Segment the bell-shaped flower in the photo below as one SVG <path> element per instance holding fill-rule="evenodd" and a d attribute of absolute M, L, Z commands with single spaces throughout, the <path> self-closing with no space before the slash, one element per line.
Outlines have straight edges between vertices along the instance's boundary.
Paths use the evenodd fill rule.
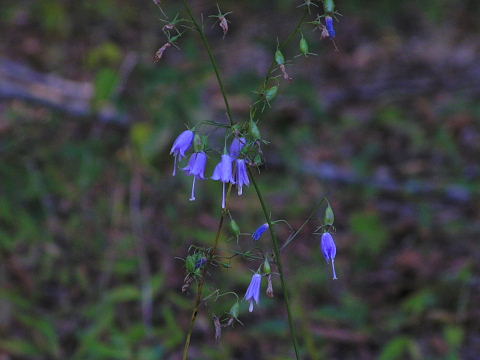
<path fill-rule="evenodd" d="M 247 142 L 245 138 L 241 137 L 240 138 L 236 137 L 235 137 L 232 142 L 230 146 L 229 152 L 230 156 L 234 159 L 238 158 L 243 148 L 246 144 Z"/>
<path fill-rule="evenodd" d="M 333 277 L 334 281 L 337 278 L 335 270 L 334 262 L 336 254 L 336 246 L 334 240 L 332 236 L 329 232 L 326 232 L 322 234 L 321 243 L 321 248 L 324 256 L 327 262 L 332 264 Z"/>
<path fill-rule="evenodd" d="M 335 38 L 336 34 L 336 32 L 334 28 L 333 22 L 333 18 L 329 16 L 326 16 L 325 19 L 326 28 L 328 32 L 328 34 L 331 38 Z"/>
<path fill-rule="evenodd" d="M 205 152 L 201 151 L 200 152 L 196 152 L 191 155 L 188 165 L 182 169 L 187 173 L 187 174 L 193 176 L 192 190 L 191 195 L 190 201 L 195 201 L 195 182 L 197 178 L 204 180 L 205 178 L 205 170 L 207 162 L 207 156 Z"/>
<path fill-rule="evenodd" d="M 234 176 L 234 180 L 237 186 L 238 191 L 238 195 L 242 195 L 243 192 L 242 187 L 245 186 L 249 186 L 250 182 L 248 174 L 247 167 L 246 163 L 244 159 L 236 159 L 235 162 Z"/>
<path fill-rule="evenodd" d="M 232 172 L 232 158 L 227 154 L 223 154 L 220 162 L 216 166 L 214 170 L 213 174 L 211 178 L 214 180 L 218 180 L 223 183 L 222 192 L 222 208 L 226 208 L 225 187 L 225 183 L 230 183 L 235 184 Z"/>
<path fill-rule="evenodd" d="M 249 308 L 249 312 L 252 312 L 254 308 L 254 303 L 258 304 L 260 299 L 260 290 L 262 278 L 260 274 L 256 273 L 252 276 L 252 278 L 250 284 L 247 290 L 244 299 L 250 303 Z"/>
<path fill-rule="evenodd" d="M 174 155 L 175 160 L 174 165 L 173 176 L 176 176 L 177 159 L 180 160 L 185 156 L 186 151 L 188 151 L 192 144 L 194 137 L 194 132 L 190 130 L 185 130 L 177 137 L 171 149 L 170 154 Z"/>
<path fill-rule="evenodd" d="M 258 228 L 256 230 L 252 235 L 252 238 L 255 240 L 259 240 L 264 233 L 266 232 L 269 227 L 268 223 L 265 223 Z"/>

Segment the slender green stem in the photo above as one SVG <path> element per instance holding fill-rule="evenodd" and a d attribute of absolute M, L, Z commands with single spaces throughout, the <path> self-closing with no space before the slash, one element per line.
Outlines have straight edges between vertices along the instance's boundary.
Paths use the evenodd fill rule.
<path fill-rule="evenodd" d="M 188 358 L 190 344 L 194 326 L 198 313 L 200 305 L 202 301 L 203 294 L 203 290 L 206 279 L 205 279 L 207 268 L 210 263 L 214 258 L 216 254 L 218 248 L 220 237 L 223 225 L 227 211 L 223 208 L 220 218 L 216 234 L 215 236 L 214 245 L 207 255 L 207 263 L 202 269 L 201 275 L 199 280 L 197 284 L 197 291 L 195 299 L 190 323 L 185 342 L 184 347 L 183 353 L 182 360 L 187 360 Z M 232 185 L 230 184 L 226 196 L 228 205 L 228 201 L 231 191 Z"/>
<path fill-rule="evenodd" d="M 285 304 L 287 311 L 288 320 L 290 331 L 292 341 L 295 352 L 296 358 L 298 360 L 300 359 L 296 334 L 295 328 L 293 322 L 293 317 L 291 312 L 291 308 L 289 300 L 289 296 L 286 281 L 284 275 L 283 267 L 282 262 L 280 255 L 280 251 L 279 242 L 273 225 L 270 218 L 268 209 L 267 208 L 261 192 L 254 178 L 254 175 L 249 167 L 248 170 L 252 184 L 254 185 L 255 190 L 263 211 L 265 218 L 269 226 L 269 230 L 270 232 L 273 245 L 273 249 L 275 257 L 275 261 L 280 277 L 284 299 Z"/>
<path fill-rule="evenodd" d="M 209 43 L 206 37 L 204 32 L 201 27 L 196 20 L 194 16 L 191 8 L 189 5 L 187 0 L 183 0 L 183 3 L 188 14 L 190 18 L 193 23 L 195 28 L 199 34 L 203 44 L 207 52 L 211 62 L 222 94 L 226 109 L 226 111 L 231 127 L 234 123 L 229 103 L 227 97 L 224 85 L 220 74 L 218 65 L 210 47 Z"/>
<path fill-rule="evenodd" d="M 278 50 L 283 50 L 293 39 L 295 35 L 297 35 L 306 19 L 308 15 L 308 11 L 305 11 L 303 15 L 298 22 L 294 29 L 287 37 L 287 38 L 278 45 Z M 258 100 L 260 100 L 262 95 L 261 95 L 263 91 L 266 87 L 270 79 L 276 64 L 275 57 L 273 57 L 272 61 L 268 69 L 265 77 L 259 89 L 258 94 L 259 94 L 258 99 L 253 103 L 255 104 L 259 103 Z M 252 107 L 257 108 L 257 104 Z"/>
<path fill-rule="evenodd" d="M 254 179 L 251 170 L 248 170 L 253 183 L 260 203 L 270 230 L 277 267 L 280 274 L 282 289 L 287 310 L 290 333 L 297 360 L 300 359 L 293 319 L 290 307 L 289 298 L 281 260 L 279 242 L 273 227 L 264 201 L 261 192 Z M 190 7 L 187 0 L 183 0 L 184 6 L 195 28 L 199 34 L 203 44 L 207 52 L 218 82 L 224 101 L 228 118 L 231 126 L 235 124 L 221 76 L 220 75 L 219 68 L 208 41 L 202 28 L 196 20 Z M 183 360 L 187 360 L 192 331 L 198 313 L 198 309 L 201 302 L 204 283 L 204 274 L 202 274 L 202 278 L 197 287 L 197 295 L 192 316 L 189 330 L 184 348 L 183 356 Z M 298 33 L 307 15 L 306 11 L 303 16 L 292 33 L 286 39 L 280 46 L 282 48 L 289 43 L 294 36 Z M 215 242 L 214 250 L 211 254 L 213 255 L 217 247 L 225 212 L 222 212 Z M 275 64 L 275 60 L 273 60 L 267 72 L 263 85 L 264 87 L 269 80 Z"/>
<path fill-rule="evenodd" d="M 188 356 L 189 348 L 194 325 L 197 317 L 200 305 L 202 301 L 203 292 L 203 288 L 205 283 L 205 278 L 207 266 L 202 267 L 202 273 L 197 285 L 197 292 L 191 317 L 191 319 L 184 346 L 183 355 L 182 359 L 187 360 Z M 222 211 L 217 230 L 213 247 L 208 254 L 208 259 L 207 264 L 212 260 L 215 255 L 218 245 L 220 237 L 225 215 L 225 211 Z"/>

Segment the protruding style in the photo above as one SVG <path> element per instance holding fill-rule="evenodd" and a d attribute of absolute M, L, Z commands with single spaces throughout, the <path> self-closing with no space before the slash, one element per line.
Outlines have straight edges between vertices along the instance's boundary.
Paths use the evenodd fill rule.
<path fill-rule="evenodd" d="M 207 162 L 207 156 L 205 152 L 201 151 L 200 152 L 196 152 L 191 155 L 188 165 L 182 169 L 189 175 L 193 176 L 192 190 L 191 194 L 190 201 L 195 201 L 195 182 L 197 178 L 204 180 L 205 178 L 205 170 Z"/>
<path fill-rule="evenodd" d="M 230 183 L 235 184 L 232 172 L 232 160 L 231 156 L 227 154 L 223 154 L 221 160 L 217 165 L 214 170 L 213 174 L 211 178 L 214 180 L 218 180 L 223 183 L 222 192 L 222 208 L 225 209 L 226 207 L 226 203 L 225 184 Z"/>
<path fill-rule="evenodd" d="M 181 160 L 185 155 L 185 153 L 191 148 L 194 137 L 194 132 L 191 130 L 185 130 L 177 137 L 171 149 L 170 154 L 174 156 L 175 160 L 174 161 L 174 165 L 173 176 L 177 175 L 176 174 L 177 160 Z"/>
<path fill-rule="evenodd" d="M 250 284 L 246 292 L 245 296 L 245 300 L 249 302 L 250 303 L 249 308 L 249 312 L 252 312 L 254 308 L 254 304 L 259 304 L 260 296 L 260 290 L 262 278 L 260 274 L 256 273 L 252 276 L 252 278 Z"/>
<path fill-rule="evenodd" d="M 327 262 L 332 264 L 333 280 L 337 279 L 337 277 L 335 269 L 334 262 L 336 254 L 336 246 L 334 240 L 332 236 L 329 232 L 325 232 L 322 234 L 321 243 L 321 248 L 324 256 Z"/>

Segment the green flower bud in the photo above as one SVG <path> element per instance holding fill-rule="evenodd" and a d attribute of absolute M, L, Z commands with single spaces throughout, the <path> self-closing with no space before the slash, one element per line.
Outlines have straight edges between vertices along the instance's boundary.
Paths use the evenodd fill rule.
<path fill-rule="evenodd" d="M 238 225 L 235 220 L 232 219 L 230 222 L 230 227 L 233 233 L 237 236 L 241 235 L 240 234 L 240 229 Z"/>
<path fill-rule="evenodd" d="M 195 265 L 196 261 L 195 256 L 190 255 L 186 258 L 185 262 L 185 266 L 187 271 L 187 273 L 191 273 L 195 272 Z"/>
<path fill-rule="evenodd" d="M 265 96 L 267 101 L 270 101 L 274 99 L 277 94 L 278 90 L 278 86 L 274 85 L 265 91 Z"/>
<path fill-rule="evenodd" d="M 335 9 L 335 5 L 334 0 L 325 0 L 323 1 L 324 5 L 324 9 L 325 13 L 330 14 L 334 13 Z"/>
<path fill-rule="evenodd" d="M 333 225 L 334 221 L 334 213 L 329 203 L 325 211 L 324 222 L 325 225 Z"/>
<path fill-rule="evenodd" d="M 194 141 L 194 152 L 198 152 L 203 151 L 204 146 L 203 145 L 202 135 L 201 137 L 199 134 L 195 134 Z"/>
<path fill-rule="evenodd" d="M 264 273 L 267 275 L 271 274 L 271 268 L 269 263 L 268 258 L 265 258 L 265 260 L 263 266 Z"/>
<path fill-rule="evenodd" d="M 237 319 L 239 314 L 239 303 L 238 301 L 234 303 L 234 304 L 231 308 L 229 312 L 229 313 L 233 318 Z"/>
<path fill-rule="evenodd" d="M 309 54 L 309 46 L 307 41 L 303 35 L 302 33 L 302 36 L 300 40 L 299 47 L 302 54 L 306 56 Z"/>
<path fill-rule="evenodd" d="M 256 140 L 257 140 L 261 139 L 261 135 L 258 127 L 256 123 L 252 118 L 249 123 L 249 132 L 252 137 Z"/>
<path fill-rule="evenodd" d="M 254 158 L 254 164 L 255 166 L 259 166 L 261 165 L 263 161 L 262 162 L 262 158 L 260 154 L 256 154 Z"/>
<path fill-rule="evenodd" d="M 283 65 L 285 64 L 285 60 L 284 56 L 280 50 L 278 48 L 275 53 L 275 60 L 278 65 Z"/>

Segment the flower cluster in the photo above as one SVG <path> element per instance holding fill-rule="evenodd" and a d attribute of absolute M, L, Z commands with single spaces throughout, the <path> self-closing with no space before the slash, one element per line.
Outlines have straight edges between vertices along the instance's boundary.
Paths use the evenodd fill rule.
<path fill-rule="evenodd" d="M 238 195 L 243 195 L 243 186 L 250 186 L 250 181 L 247 168 L 248 164 L 247 160 L 241 157 L 243 149 L 248 141 L 243 137 L 235 137 L 230 146 L 229 153 L 225 149 L 221 159 L 214 169 L 211 179 L 222 182 L 222 209 L 226 208 L 226 184 L 236 184 L 238 189 Z M 183 168 L 187 175 L 193 176 L 193 181 L 190 201 L 195 201 L 195 183 L 196 179 L 200 179 L 205 180 L 205 173 L 208 157 L 205 151 L 205 141 L 203 141 L 195 134 L 193 130 L 185 130 L 176 139 L 171 149 L 170 154 L 174 156 L 174 163 L 173 176 L 176 176 L 177 162 L 181 160 L 186 156 L 186 152 L 194 145 L 194 151 L 191 155 L 187 166 Z"/>

